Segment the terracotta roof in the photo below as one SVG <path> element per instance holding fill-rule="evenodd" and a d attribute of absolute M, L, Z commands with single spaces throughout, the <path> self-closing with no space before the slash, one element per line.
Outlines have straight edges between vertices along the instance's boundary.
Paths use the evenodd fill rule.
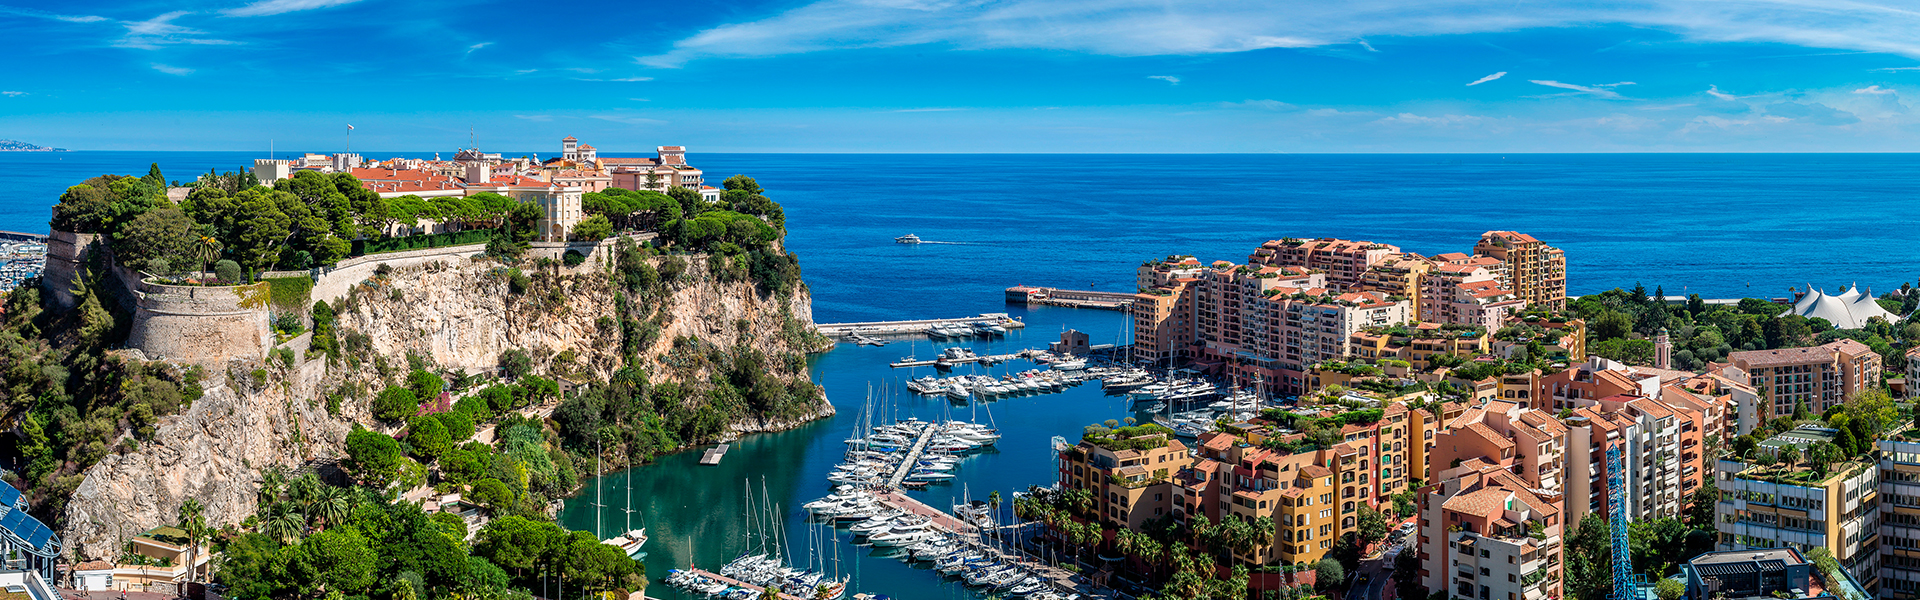
<path fill-rule="evenodd" d="M 1301 476 L 1311 478 L 1327 477 L 1332 475 L 1332 471 L 1320 465 L 1311 464 L 1302 467 L 1299 471 Z"/>
<path fill-rule="evenodd" d="M 577 141 L 577 139 L 572 136 L 568 136 L 562 139 L 563 142 L 568 141 Z"/>
<path fill-rule="evenodd" d="M 1393 403 L 1385 409 L 1384 414 L 1389 416 L 1407 413 L 1408 409 L 1404 403 Z"/>
<path fill-rule="evenodd" d="M 1728 356 L 1734 363 L 1745 363 L 1748 368 L 1778 366 L 1831 361 L 1833 350 L 1823 346 L 1806 347 L 1734 352 Z"/>
<path fill-rule="evenodd" d="M 1465 427 L 1464 431 L 1478 435 L 1489 441 L 1499 448 L 1506 449 L 1514 448 L 1515 444 L 1484 424 L 1476 422 Z"/>
<path fill-rule="evenodd" d="M 1628 402 L 1628 405 L 1633 407 L 1642 413 L 1654 418 L 1669 417 L 1674 416 L 1674 411 L 1665 405 L 1657 401 L 1650 398 L 1642 398 Z"/>
<path fill-rule="evenodd" d="M 1204 449 L 1219 451 L 1223 451 L 1231 447 L 1233 442 L 1237 440 L 1233 435 L 1223 432 L 1214 431 L 1202 434 L 1198 440 Z"/>
<path fill-rule="evenodd" d="M 1490 518 L 1500 514 L 1504 509 L 1505 502 L 1512 493 L 1508 491 L 1490 488 L 1459 494 L 1443 502 L 1443 509 Z"/>

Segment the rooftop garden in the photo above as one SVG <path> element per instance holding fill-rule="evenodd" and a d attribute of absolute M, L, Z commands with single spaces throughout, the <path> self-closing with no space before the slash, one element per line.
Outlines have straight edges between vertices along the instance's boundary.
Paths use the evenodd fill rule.
<path fill-rule="evenodd" d="M 1381 370 L 1374 366 L 1359 362 L 1325 361 L 1315 366 L 1315 370 L 1327 372 L 1332 372 L 1357 377 L 1377 376 L 1381 374 Z"/>
<path fill-rule="evenodd" d="M 1135 451 L 1157 449 L 1167 446 L 1172 430 L 1156 424 L 1148 424 L 1129 426 L 1109 429 L 1103 426 L 1088 426 L 1081 441 L 1112 452 L 1131 450 Z"/>
<path fill-rule="evenodd" d="M 1437 328 L 1423 328 L 1403 324 L 1383 327 L 1369 327 L 1362 330 L 1369 333 L 1421 339 L 1473 338 L 1483 334 L 1486 330 L 1480 326 L 1461 324 L 1442 324 Z"/>

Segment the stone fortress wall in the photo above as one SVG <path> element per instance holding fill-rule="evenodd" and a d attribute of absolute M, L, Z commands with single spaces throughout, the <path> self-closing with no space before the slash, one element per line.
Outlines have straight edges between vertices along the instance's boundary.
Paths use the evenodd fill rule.
<path fill-rule="evenodd" d="M 146 281 L 142 274 L 114 266 L 113 273 L 133 301 L 134 320 L 126 347 L 139 350 L 150 359 L 214 365 L 236 358 L 261 359 L 275 346 L 268 284 L 262 283 L 245 286 L 175 286 Z M 305 272 L 263 272 L 262 277 L 310 276 L 315 281 L 309 301 L 334 301 L 347 295 L 354 286 L 374 276 L 381 264 L 396 269 L 477 256 L 485 251 L 484 243 L 359 256 Z M 96 235 L 54 231 L 49 239 L 48 258 L 43 284 L 60 310 L 71 310 L 78 302 L 71 291 Z M 589 257 L 585 263 L 568 270 L 577 273 L 608 268 L 617 237 L 596 242 L 536 243 L 529 251 L 529 257 L 559 259 L 570 249 Z M 633 237 L 643 243 L 654 239 L 652 233 Z"/>

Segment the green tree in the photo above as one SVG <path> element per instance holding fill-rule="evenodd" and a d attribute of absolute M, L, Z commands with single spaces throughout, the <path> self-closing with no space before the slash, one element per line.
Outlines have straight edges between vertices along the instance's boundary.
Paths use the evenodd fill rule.
<path fill-rule="evenodd" d="M 1589 326 L 1596 340 L 1623 339 L 1632 330 L 1633 320 L 1628 314 L 1622 312 L 1609 310 L 1598 315 L 1594 318 Z"/>
<path fill-rule="evenodd" d="M 467 411 L 456 410 L 436 415 L 444 429 L 449 440 L 456 444 L 464 442 L 475 435 L 476 428 L 474 421 Z"/>
<path fill-rule="evenodd" d="M 336 528 L 311 535 L 297 547 L 298 551 L 292 563 L 291 570 L 296 580 L 306 582 L 310 588 L 355 595 L 365 593 L 376 581 L 379 557 L 367 539 L 351 528 Z"/>
<path fill-rule="evenodd" d="M 149 172 L 146 176 L 142 177 L 142 181 L 150 185 L 162 188 L 167 187 L 167 182 L 157 164 L 158 163 L 151 163 Z"/>
<path fill-rule="evenodd" d="M 208 538 L 208 530 L 204 516 L 204 506 L 196 498 L 186 498 L 178 509 L 178 528 L 185 532 L 188 542 L 188 552 L 187 565 L 196 565 L 200 547 Z M 196 581 L 197 569 L 188 569 L 189 582 Z"/>
<path fill-rule="evenodd" d="M 384 390 L 374 399 L 372 407 L 374 416 L 384 421 L 395 422 L 404 420 L 418 413 L 421 402 L 419 398 L 411 388 L 398 386 L 394 386 Z"/>
<path fill-rule="evenodd" d="M 1686 585 L 1677 579 L 1667 578 L 1662 578 L 1655 584 L 1656 594 L 1660 600 L 1678 600 L 1686 593 Z"/>
<path fill-rule="evenodd" d="M 393 438 L 380 433 L 357 427 L 348 436 L 346 442 L 349 469 L 361 483 L 378 489 L 388 486 L 399 473 L 402 457 L 398 443 Z"/>
<path fill-rule="evenodd" d="M 423 369 L 415 368 L 408 374 L 408 387 L 420 402 L 430 402 L 436 400 L 445 387 L 445 380 L 438 375 Z"/>
<path fill-rule="evenodd" d="M 752 194 L 759 194 L 764 193 L 762 189 L 754 178 L 743 175 L 736 174 L 725 179 L 723 183 L 723 189 L 730 191 L 740 191 Z"/>
<path fill-rule="evenodd" d="M 451 447 L 451 441 L 445 428 L 434 415 L 415 416 L 410 420 L 407 441 L 417 454 L 430 463 L 437 459 Z"/>
<path fill-rule="evenodd" d="M 1597 512 L 1586 514 L 1566 542 L 1565 555 L 1566 592 L 1573 600 L 1606 600 L 1612 590 L 1612 570 L 1610 529 L 1606 517 Z"/>
<path fill-rule="evenodd" d="M 53 211 L 53 218 L 50 224 L 53 230 L 81 233 L 103 233 L 112 219 L 113 201 L 106 190 L 87 184 L 80 184 L 68 188 L 61 196 Z"/>
<path fill-rule="evenodd" d="M 170 205 L 147 211 L 134 218 L 114 234 L 116 258 L 126 267 L 137 270 L 156 270 L 162 263 L 156 261 L 183 259 L 193 254 L 193 245 L 197 239 L 195 223 L 181 210 Z"/>
<path fill-rule="evenodd" d="M 1345 576 L 1345 570 L 1339 561 L 1329 558 L 1323 558 L 1315 565 L 1316 587 L 1322 590 L 1330 589 L 1342 583 Z"/>
<path fill-rule="evenodd" d="M 471 496 L 474 502 L 493 510 L 498 511 L 513 506 L 514 502 L 514 495 L 500 479 L 488 478 L 474 484 Z"/>
<path fill-rule="evenodd" d="M 572 239 L 582 241 L 596 241 L 612 236 L 612 222 L 604 215 L 594 215 L 580 221 L 575 225 L 571 234 Z"/>
<path fill-rule="evenodd" d="M 214 264 L 214 272 L 216 277 L 221 281 L 229 284 L 242 282 L 243 273 L 240 266 L 237 262 L 230 260 L 220 260 Z"/>

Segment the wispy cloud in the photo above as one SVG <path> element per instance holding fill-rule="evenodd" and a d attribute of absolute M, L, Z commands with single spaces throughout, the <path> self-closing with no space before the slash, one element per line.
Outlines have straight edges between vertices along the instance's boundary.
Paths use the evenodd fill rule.
<path fill-rule="evenodd" d="M 1380 52 L 1370 44 L 1367 40 L 1363 39 L 1359 39 L 1356 43 L 1369 52 Z"/>
<path fill-rule="evenodd" d="M 239 42 L 221 39 L 204 37 L 208 32 L 173 23 L 181 17 L 192 13 L 188 11 L 171 11 L 144 21 L 122 21 L 127 33 L 113 45 L 121 47 L 141 49 L 157 49 L 165 46 L 185 44 L 190 45 L 233 45 Z"/>
<path fill-rule="evenodd" d="M 1501 71 L 1483 77 L 1465 85 L 1468 86 L 1474 86 L 1500 79 L 1506 75 L 1507 71 Z"/>
<path fill-rule="evenodd" d="M 0 5 L 0 14 L 6 14 L 76 23 L 88 23 L 108 21 L 106 17 L 90 15 L 67 15 L 32 9 Z"/>
<path fill-rule="evenodd" d="M 1352 0 L 1336 3 L 1292 3 L 1279 7 L 1268 0 L 1223 0 L 1178 4 L 1156 0 L 816 0 L 772 15 L 706 29 L 674 43 L 665 53 L 636 58 L 643 64 L 673 68 L 695 59 L 714 57 L 760 57 L 829 50 L 935 45 L 964 49 L 1034 48 L 1122 56 L 1207 54 L 1284 47 L 1311 47 L 1350 43 L 1370 37 L 1474 34 L 1606 23 L 1673 31 L 1691 41 L 1783 43 L 1815 48 L 1893 53 L 1920 58 L 1920 13 L 1904 0 L 1755 0 L 1709 3 L 1692 0 L 1645 0 L 1593 3 L 1515 3 L 1484 0 L 1428 0 L 1411 9 L 1397 0 Z"/>
<path fill-rule="evenodd" d="M 1895 89 L 1883 88 L 1877 85 L 1868 86 L 1870 87 L 1853 90 L 1853 94 L 1877 95 L 1892 94 L 1896 93 Z"/>
<path fill-rule="evenodd" d="M 621 123 L 635 125 L 644 125 L 665 124 L 666 121 L 655 119 L 632 116 L 620 115 L 593 115 L 592 118 Z"/>
<path fill-rule="evenodd" d="M 0 91 L 0 95 L 3 95 L 9 97 L 16 97 L 26 95 L 28 95 L 28 92 L 20 91 Z"/>
<path fill-rule="evenodd" d="M 1717 85 L 1710 85 L 1709 91 L 1705 92 L 1716 98 L 1724 100 L 1734 100 L 1738 98 L 1737 96 L 1718 90 Z"/>
<path fill-rule="evenodd" d="M 1528 80 L 1532 83 L 1545 86 L 1572 90 L 1605 99 L 1623 99 L 1624 97 L 1610 88 L 1636 84 L 1633 82 L 1620 82 L 1608 84 L 1584 85 L 1573 84 L 1550 80 Z"/>
<path fill-rule="evenodd" d="M 355 3 L 360 0 L 261 0 L 243 6 L 222 11 L 223 15 L 241 17 L 268 16 L 300 11 L 332 7 Z"/>
<path fill-rule="evenodd" d="M 639 82 L 652 81 L 654 77 L 628 77 L 626 78 L 603 79 L 595 78 L 574 78 L 579 81 L 594 82 Z"/>
<path fill-rule="evenodd" d="M 158 63 L 154 63 L 150 66 L 155 70 L 167 74 L 181 76 L 187 75 L 196 71 L 190 68 L 176 67 Z"/>
<path fill-rule="evenodd" d="M 629 98 L 630 101 L 647 102 L 651 99 L 643 98 Z"/>
<path fill-rule="evenodd" d="M 1161 80 L 1173 85 L 1178 85 L 1181 81 L 1181 79 L 1175 76 L 1167 75 L 1151 75 L 1146 78 L 1152 79 Z"/>
<path fill-rule="evenodd" d="M 887 112 L 900 113 L 940 112 L 946 112 L 966 110 L 965 108 L 957 107 L 931 107 L 927 108 L 918 108 L 893 110 Z"/>
<path fill-rule="evenodd" d="M 473 44 L 467 47 L 464 54 L 469 55 L 475 51 L 482 49 L 491 45 L 495 42 L 488 41 L 490 42 L 482 42 Z"/>
<path fill-rule="evenodd" d="M 1274 111 L 1291 110 L 1299 107 L 1289 103 L 1270 99 L 1250 100 L 1238 102 L 1222 102 L 1218 104 L 1223 108 L 1236 109 L 1254 109 Z"/>
<path fill-rule="evenodd" d="M 1872 69 L 1872 71 L 1883 72 L 1920 71 L 1920 66 L 1911 66 L 1909 67 L 1889 67 Z"/>

